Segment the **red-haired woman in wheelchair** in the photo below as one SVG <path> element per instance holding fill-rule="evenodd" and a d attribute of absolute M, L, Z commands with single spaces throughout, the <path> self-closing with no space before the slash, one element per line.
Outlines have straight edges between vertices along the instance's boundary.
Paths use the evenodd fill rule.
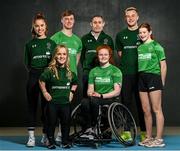
<path fill-rule="evenodd" d="M 102 45 L 97 48 L 97 57 L 99 64 L 100 65 L 96 67 L 91 70 L 89 76 L 88 86 L 87 95 L 90 97 L 87 99 L 83 99 L 81 103 L 81 108 L 83 116 L 85 123 L 84 127 L 85 133 L 80 137 L 84 137 L 91 138 L 93 137 L 94 130 L 93 127 L 96 125 L 99 112 L 99 106 L 105 105 L 109 105 L 114 102 L 116 97 L 119 96 L 121 90 L 122 80 L 122 75 L 121 70 L 114 66 L 113 55 L 112 49 L 107 45 Z"/>

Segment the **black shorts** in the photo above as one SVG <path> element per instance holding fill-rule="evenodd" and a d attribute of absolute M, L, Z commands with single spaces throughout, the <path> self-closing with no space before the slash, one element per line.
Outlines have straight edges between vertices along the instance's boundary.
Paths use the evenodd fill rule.
<path fill-rule="evenodd" d="M 156 74 L 148 73 L 139 73 L 139 78 L 138 87 L 140 92 L 149 92 L 157 90 L 162 90 L 163 88 L 162 79 L 161 81 L 161 76 Z"/>

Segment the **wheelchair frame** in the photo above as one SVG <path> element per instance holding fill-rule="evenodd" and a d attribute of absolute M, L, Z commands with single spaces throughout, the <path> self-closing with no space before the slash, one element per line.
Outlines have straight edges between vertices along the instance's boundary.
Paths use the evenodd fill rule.
<path fill-rule="evenodd" d="M 107 132 L 107 134 L 111 132 L 116 140 L 121 144 L 125 146 L 130 146 L 135 145 L 136 142 L 137 130 L 136 124 L 134 119 L 131 113 L 127 107 L 120 103 L 116 102 L 113 102 L 108 108 L 108 121 L 110 128 L 107 128 L 105 131 L 101 132 L 101 124 L 102 112 L 102 108 L 105 106 L 99 106 L 99 114 L 97 118 L 97 125 L 96 123 L 97 132 L 95 138 L 96 139 L 83 139 L 79 136 L 83 135 L 85 130 L 83 128 L 83 118 L 81 115 L 81 104 L 77 105 L 73 111 L 72 111 L 71 115 L 73 127 L 73 132 L 70 136 L 71 139 L 73 143 L 82 144 L 94 144 L 96 148 L 101 144 L 106 143 L 108 143 L 112 141 L 112 138 L 103 138 L 104 135 L 105 137 Z M 122 135 L 124 131 L 129 131 L 131 135 L 132 140 L 125 140 L 122 136 Z"/>

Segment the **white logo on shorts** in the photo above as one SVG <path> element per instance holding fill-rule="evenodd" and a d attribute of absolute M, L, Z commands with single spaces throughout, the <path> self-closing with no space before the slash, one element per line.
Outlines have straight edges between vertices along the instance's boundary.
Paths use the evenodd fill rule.
<path fill-rule="evenodd" d="M 156 88 L 154 86 L 149 88 L 150 90 Z"/>

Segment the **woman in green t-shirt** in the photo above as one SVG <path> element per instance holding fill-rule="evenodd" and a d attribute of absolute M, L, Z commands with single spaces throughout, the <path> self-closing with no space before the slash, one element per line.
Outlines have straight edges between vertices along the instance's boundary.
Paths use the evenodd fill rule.
<path fill-rule="evenodd" d="M 50 63 L 48 68 L 41 74 L 39 82 L 40 86 L 41 89 L 44 96 L 48 103 L 47 104 L 46 114 L 47 118 L 47 135 L 49 142 L 48 148 L 51 149 L 56 149 L 54 137 L 55 128 L 57 123 L 57 119 L 60 119 L 61 128 L 62 140 L 62 147 L 65 148 L 70 148 L 71 146 L 69 142 L 70 120 L 70 102 L 72 101 L 73 95 L 77 87 L 77 77 L 75 73 L 74 73 L 70 70 L 68 52 L 68 48 L 63 45 L 59 45 L 55 48 L 55 52 Z"/>
<path fill-rule="evenodd" d="M 99 62 L 99 65 L 91 70 L 89 74 L 89 77 L 87 95 L 90 97 L 87 99 L 83 99 L 81 104 L 82 110 L 83 115 L 87 122 L 86 121 L 85 130 L 85 134 L 80 137 L 94 137 L 89 133 L 93 133 L 92 127 L 94 127 L 97 121 L 98 114 L 99 110 L 99 105 L 111 104 L 115 101 L 115 97 L 119 96 L 121 88 L 122 82 L 122 74 L 120 70 L 121 69 L 119 69 L 113 65 L 112 53 L 112 49 L 107 45 L 101 45 L 96 49 L 97 53 L 97 57 Z"/>
<path fill-rule="evenodd" d="M 162 46 L 151 38 L 152 32 L 150 25 L 148 23 L 144 23 L 140 25 L 139 30 L 139 36 L 143 43 L 143 44 L 138 47 L 138 60 L 139 82 L 139 92 L 143 110 L 144 112 L 144 116 L 146 127 L 147 137 L 144 141 L 140 142 L 139 141 L 139 145 L 149 147 L 163 147 L 166 145 L 165 144 L 162 138 L 163 132 L 164 122 L 164 118 L 161 103 L 162 105 L 162 91 L 164 84 L 165 86 L 165 81 L 167 69 L 166 61 L 164 50 Z M 155 112 L 157 129 L 156 137 L 152 139 L 152 118 L 151 107 L 152 107 L 154 114 Z"/>

